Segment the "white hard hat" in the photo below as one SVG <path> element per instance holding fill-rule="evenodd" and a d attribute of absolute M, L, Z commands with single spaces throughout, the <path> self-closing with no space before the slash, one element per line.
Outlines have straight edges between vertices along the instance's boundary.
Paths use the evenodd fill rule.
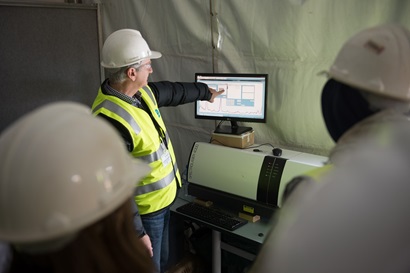
<path fill-rule="evenodd" d="M 402 26 L 394 24 L 388 24 L 380 26 L 374 27 L 363 30 L 348 40 L 342 47 L 329 71 L 330 77 L 348 85 L 383 96 L 404 101 L 410 101 L 410 32 Z"/>
<path fill-rule="evenodd" d="M 136 63 L 145 59 L 154 59 L 159 58 L 163 55 L 159 52 L 155 51 L 151 51 L 147 43 L 140 33 L 139 31 L 131 29 L 122 29 L 112 33 L 106 40 L 103 46 L 102 51 L 102 60 L 101 65 L 106 68 L 119 68 L 131 65 Z"/>
<path fill-rule="evenodd" d="M 149 170 L 148 165 L 130 157 L 121 138 L 113 128 L 102 119 L 92 116 L 89 108 L 82 104 L 71 102 L 53 102 L 25 115 L 5 130 L 0 137 L 0 240 L 16 244 L 26 244 L 52 240 L 73 234 L 105 217 L 131 197 L 137 183 Z"/>

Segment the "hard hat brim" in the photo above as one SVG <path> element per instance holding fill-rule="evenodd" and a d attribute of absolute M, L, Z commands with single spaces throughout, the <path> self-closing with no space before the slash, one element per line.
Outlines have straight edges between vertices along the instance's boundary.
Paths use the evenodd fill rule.
<path fill-rule="evenodd" d="M 160 52 L 156 51 L 151 51 L 151 56 L 148 58 L 153 59 L 157 59 L 163 56 L 162 55 Z"/>

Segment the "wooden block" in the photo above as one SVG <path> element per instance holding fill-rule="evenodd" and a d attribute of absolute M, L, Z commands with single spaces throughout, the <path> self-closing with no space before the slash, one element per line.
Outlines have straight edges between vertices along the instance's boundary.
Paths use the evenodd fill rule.
<path fill-rule="evenodd" d="M 193 202 L 204 206 L 207 207 L 208 207 L 212 206 L 213 202 L 211 201 L 206 201 L 199 199 L 195 198 Z"/>
<path fill-rule="evenodd" d="M 250 222 L 256 222 L 260 220 L 260 216 L 258 215 L 251 215 L 246 213 L 240 212 L 239 213 L 239 217 L 246 220 Z"/>

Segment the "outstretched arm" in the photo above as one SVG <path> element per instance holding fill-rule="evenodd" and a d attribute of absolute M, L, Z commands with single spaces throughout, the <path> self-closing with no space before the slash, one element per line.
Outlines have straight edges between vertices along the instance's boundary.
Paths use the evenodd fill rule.
<path fill-rule="evenodd" d="M 206 84 L 193 82 L 194 83 L 180 82 L 176 82 L 163 81 L 159 82 L 153 82 L 148 84 L 157 100 L 158 107 L 167 106 L 176 106 L 196 101 L 197 100 L 202 100 L 213 101 L 215 97 L 219 95 L 222 92 L 218 92 L 213 89 L 209 88 Z"/>

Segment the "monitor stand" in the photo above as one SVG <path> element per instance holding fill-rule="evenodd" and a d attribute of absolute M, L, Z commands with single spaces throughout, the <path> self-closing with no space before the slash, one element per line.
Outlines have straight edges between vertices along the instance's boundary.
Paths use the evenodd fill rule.
<path fill-rule="evenodd" d="M 251 127 L 246 127 L 238 126 L 237 122 L 235 121 L 229 121 L 231 122 L 231 126 L 219 126 L 215 129 L 214 133 L 223 134 L 229 134 L 236 135 L 240 135 L 249 131 L 251 131 L 254 129 Z"/>

